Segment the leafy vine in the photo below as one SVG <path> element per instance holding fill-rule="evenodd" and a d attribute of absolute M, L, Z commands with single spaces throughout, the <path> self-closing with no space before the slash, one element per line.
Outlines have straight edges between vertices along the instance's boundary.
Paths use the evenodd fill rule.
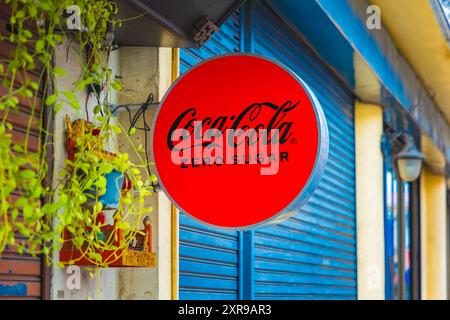
<path fill-rule="evenodd" d="M 145 149 L 134 146 L 130 137 L 135 130 L 125 131 L 108 109 L 112 91 L 120 91 L 121 83 L 113 78 L 108 59 L 111 48 L 110 31 L 122 24 L 116 18 L 117 8 L 112 0 L 3 0 L 9 11 L 8 30 L 0 34 L 0 45 L 11 46 L 9 57 L 0 57 L 1 96 L 0 94 L 0 255 L 8 247 L 14 248 L 19 252 L 33 255 L 44 254 L 50 263 L 54 250 L 59 250 L 65 241 L 69 241 L 82 253 L 82 257 L 99 266 L 107 266 L 112 260 L 105 261 L 99 253 L 103 251 L 120 252 L 129 245 L 145 212 L 144 198 L 151 194 L 155 177 L 147 173 L 148 163 L 145 158 Z M 52 132 L 48 122 L 35 123 L 37 113 L 43 120 L 45 115 L 52 117 L 66 105 L 70 105 L 73 109 L 80 109 L 81 105 L 75 94 L 87 90 L 96 98 L 97 106 L 91 111 L 95 116 L 92 122 L 86 121 L 87 130 L 75 140 L 76 153 L 59 174 L 57 185 L 52 187 L 45 183 L 50 173 L 47 157 L 47 149 L 51 144 Z M 106 176 L 114 171 L 127 178 L 132 188 L 129 192 L 120 194 L 120 203 L 114 218 L 116 222 L 114 231 L 106 239 L 100 231 L 105 222 L 99 222 L 97 218 L 104 207 L 99 199 L 107 190 Z M 75 42 L 78 46 L 69 46 L 71 50 L 76 50 L 80 58 L 81 72 L 71 91 L 59 91 L 54 79 L 66 76 L 67 70 L 55 65 L 55 49 L 65 41 L 70 44 Z M 24 104 L 29 106 L 25 137 L 22 141 L 15 141 L 13 134 L 14 126 L 10 118 L 22 109 Z M 139 164 L 131 162 L 127 153 L 121 153 L 115 141 L 118 135 L 124 135 L 139 159 Z M 68 6 L 77 6 L 80 10 L 80 27 L 73 30 L 67 27 L 67 10 Z M 100 146 L 112 145 L 110 160 L 98 155 Z M 36 126 L 38 135 L 38 146 L 33 149 L 30 145 L 31 132 Z M 116 240 L 119 234 L 126 239 L 119 244 Z M 70 239 L 64 238 L 64 230 L 71 233 Z M 120 254 L 112 255 L 116 260 Z M 68 263 L 77 263 L 75 259 Z"/>

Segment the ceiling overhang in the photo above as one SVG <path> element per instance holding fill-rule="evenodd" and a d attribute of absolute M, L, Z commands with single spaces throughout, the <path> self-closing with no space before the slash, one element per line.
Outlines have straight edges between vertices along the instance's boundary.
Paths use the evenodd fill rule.
<path fill-rule="evenodd" d="M 242 5 L 245 0 L 222 0 L 218 1 L 204 0 L 117 0 L 118 12 L 118 19 L 123 21 L 122 26 L 115 29 L 115 43 L 121 46 L 179 47 L 198 47 L 208 40 L 213 33 L 218 30 L 221 24 Z"/>
<path fill-rule="evenodd" d="M 402 109 L 406 113 L 412 118 L 423 134 L 427 135 L 435 146 L 442 152 L 445 157 L 447 165 L 450 164 L 450 127 L 434 100 L 430 97 L 420 78 L 397 48 L 396 44 L 389 33 L 385 28 L 371 30 L 366 27 L 367 14 L 366 10 L 369 4 L 366 0 L 315 0 L 320 6 L 358 54 L 365 60 L 376 76 L 382 86 L 394 99 Z"/>

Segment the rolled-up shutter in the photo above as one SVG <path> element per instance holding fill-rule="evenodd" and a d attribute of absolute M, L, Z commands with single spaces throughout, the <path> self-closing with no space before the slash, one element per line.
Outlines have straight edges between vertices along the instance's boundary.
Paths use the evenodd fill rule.
<path fill-rule="evenodd" d="M 39 257 L 32 257 L 28 255 L 19 255 L 15 249 L 11 248 L 7 248 L 0 258 L 0 299 L 38 299 L 42 298 L 42 278 L 43 274 L 42 259 Z M 8 115 L 8 120 L 13 126 L 13 141 L 16 143 L 24 142 L 26 135 L 28 122 L 31 116 L 31 111 L 32 105 L 28 98 L 20 98 L 20 103 L 18 112 L 10 111 Z M 39 150 L 39 126 L 41 122 L 40 115 L 40 109 L 35 110 L 29 138 L 29 150 L 35 152 Z M 0 32 L 3 36 L 9 34 L 7 24 L 9 20 L 8 7 L 4 4 L 0 4 Z M 15 48 L 9 43 L 5 41 L 0 43 L 0 59 L 9 59 L 11 51 Z M 35 73 L 29 73 L 30 78 L 37 82 L 39 77 L 39 72 L 37 69 Z M 0 84 L 0 95 L 4 94 L 8 91 Z M 41 97 L 37 97 L 37 106 L 41 106 Z M 24 239 L 17 235 L 15 241 L 21 241 Z M 13 201 L 21 195 L 17 193 L 13 196 Z M 3 119 L 4 114 L 0 110 L 0 119 Z"/>
<path fill-rule="evenodd" d="M 305 206 L 293 217 L 281 224 L 256 231 L 254 235 L 254 297 L 264 299 L 356 299 L 356 250 L 355 205 L 354 109 L 352 93 L 343 86 L 341 81 L 308 49 L 304 42 L 264 5 L 258 5 L 254 11 L 254 51 L 259 54 L 276 59 L 299 75 L 312 89 L 322 105 L 328 123 L 330 139 L 330 149 L 329 158 L 324 175 L 318 188 Z"/>

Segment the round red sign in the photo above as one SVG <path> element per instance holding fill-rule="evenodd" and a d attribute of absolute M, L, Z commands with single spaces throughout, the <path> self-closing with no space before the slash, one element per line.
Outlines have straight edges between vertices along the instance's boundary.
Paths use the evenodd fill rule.
<path fill-rule="evenodd" d="M 246 54 L 232 54 L 213 58 L 200 63 L 180 77 L 172 86 L 162 101 L 155 119 L 152 132 L 152 152 L 160 185 L 177 207 L 183 212 L 204 223 L 220 227 L 244 229 L 284 219 L 297 211 L 316 187 L 323 172 L 328 155 L 328 131 L 322 108 L 313 93 L 299 77 L 278 63 L 259 56 Z"/>

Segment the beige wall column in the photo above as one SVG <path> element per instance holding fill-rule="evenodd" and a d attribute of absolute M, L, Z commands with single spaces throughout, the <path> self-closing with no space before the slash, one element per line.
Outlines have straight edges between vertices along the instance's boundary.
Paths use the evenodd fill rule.
<path fill-rule="evenodd" d="M 102 269 L 96 272 L 94 268 L 74 266 L 62 268 L 53 266 L 52 279 L 51 299 L 64 300 L 79 300 L 92 299 L 109 300 L 118 298 L 117 291 L 117 269 Z M 65 146 L 65 123 L 64 119 L 65 115 L 69 115 L 72 120 L 86 118 L 86 114 L 83 107 L 79 110 L 75 110 L 68 105 L 64 105 L 60 111 L 55 115 L 54 141 L 54 168 L 53 175 L 55 188 L 58 183 L 59 171 L 65 167 L 65 161 L 67 158 L 67 154 Z M 67 41 L 57 47 L 55 53 L 56 61 L 56 65 L 65 69 L 68 74 L 64 77 L 56 77 L 56 85 L 60 91 L 72 91 L 74 83 L 78 80 L 81 70 L 79 53 L 77 55 L 78 50 L 68 50 L 69 42 Z M 118 57 L 117 52 L 113 52 L 110 58 L 110 66 L 114 73 L 117 73 L 118 67 Z M 76 92 L 78 101 L 86 101 L 86 92 Z M 88 100 L 88 110 L 92 110 L 97 103 L 92 98 Z M 59 253 L 55 251 L 54 260 L 59 261 Z M 76 42 L 69 45 L 73 48 L 77 46 Z M 92 111 L 89 118 L 93 118 Z M 101 286 L 97 286 L 100 282 Z"/>
<path fill-rule="evenodd" d="M 62 268 L 53 265 L 51 292 L 51 299 L 70 300 L 100 299 L 102 300 L 117 299 L 117 268 L 102 269 L 96 272 L 95 268 L 73 266 Z M 65 115 L 69 115 L 72 120 L 86 118 L 85 107 L 79 110 L 75 110 L 68 105 L 64 105 L 60 111 L 55 115 L 54 124 L 54 170 L 53 174 L 55 187 L 58 185 L 59 171 L 65 167 L 65 161 L 67 158 L 67 154 L 65 146 L 65 123 L 64 119 Z M 72 91 L 74 84 L 78 79 L 81 71 L 80 62 L 81 57 L 77 54 L 78 50 L 69 50 L 69 42 L 67 41 L 62 44 L 57 46 L 55 53 L 56 65 L 65 69 L 68 74 L 64 77 L 56 77 L 55 84 L 59 91 Z M 118 56 L 117 52 L 112 52 L 110 59 L 110 66 L 114 73 L 117 73 L 118 65 Z M 76 92 L 78 101 L 85 101 L 87 94 L 84 92 Z M 88 101 L 88 110 L 92 110 L 96 104 L 95 99 L 90 98 Z M 54 256 L 55 261 L 59 261 L 59 254 L 57 251 Z M 77 43 L 70 43 L 72 48 L 76 47 Z M 90 112 L 90 119 L 94 118 L 92 112 Z"/>
<path fill-rule="evenodd" d="M 175 300 L 179 299 L 179 212 L 177 208 L 172 204 L 171 216 L 172 220 L 171 224 L 172 228 L 171 232 L 172 234 L 172 292 L 171 299 Z M 172 83 L 179 77 L 180 73 L 180 49 L 175 47 L 172 51 Z"/>
<path fill-rule="evenodd" d="M 116 268 L 102 269 L 97 273 L 90 268 L 73 266 L 69 268 L 53 268 L 52 287 L 52 299 L 169 299 L 177 297 L 176 287 L 172 284 L 178 280 L 176 254 L 173 250 L 177 245 L 172 243 L 177 239 L 174 233 L 178 230 L 172 224 L 177 222 L 177 213 L 163 192 L 159 192 L 146 199 L 146 205 L 154 210 L 149 215 L 152 221 L 153 231 L 153 251 L 157 253 L 158 263 L 156 268 Z M 149 93 L 153 93 L 155 103 L 160 101 L 176 76 L 172 67 L 178 61 L 173 61 L 173 50 L 169 48 L 150 48 L 124 47 L 111 53 L 110 62 L 111 68 L 116 75 L 121 77 L 123 89 L 117 97 L 113 97 L 113 103 L 124 104 L 141 104 L 146 101 Z M 85 118 L 84 108 L 80 110 L 74 110 L 68 106 L 64 106 L 62 110 L 55 116 L 54 149 L 55 172 L 65 165 L 64 162 L 67 157 L 64 144 L 64 115 L 69 114 L 72 119 Z M 63 44 L 56 49 L 56 64 L 66 69 L 69 74 L 65 77 L 56 79 L 56 85 L 61 91 L 66 90 L 70 91 L 80 72 L 79 57 L 72 53 L 66 58 L 67 44 Z M 119 138 L 119 146 L 122 152 L 128 152 L 131 160 L 135 160 L 136 156 L 127 142 Z M 122 125 L 126 128 L 130 126 L 128 114 L 122 113 L 117 116 Z M 144 135 L 139 130 L 132 138 L 136 144 L 144 144 Z M 75 289 L 68 285 L 72 277 L 80 277 L 80 285 Z M 147 123 L 151 124 L 156 108 L 151 108 L 147 113 Z M 88 107 L 91 111 L 96 103 L 93 98 L 88 103 Z M 79 101 L 85 101 L 86 93 L 78 93 Z M 136 126 L 143 127 L 142 118 Z M 58 260 L 57 252 L 54 260 Z M 94 115 L 90 114 L 91 120 Z"/>
<path fill-rule="evenodd" d="M 163 192 L 159 192 L 146 200 L 146 205 L 154 210 L 150 213 L 153 229 L 153 251 L 157 253 L 158 264 L 156 268 L 124 268 L 119 271 L 119 299 L 172 299 L 172 235 L 171 218 L 172 210 L 170 202 Z M 172 82 L 172 48 L 156 48 L 122 47 L 120 51 L 120 74 L 122 78 L 123 89 L 119 96 L 119 104 L 141 104 L 146 101 L 149 94 L 153 92 L 154 102 L 158 103 Z M 137 145 L 145 143 L 143 132 L 138 132 L 131 137 Z M 120 122 L 126 129 L 129 125 L 128 114 L 123 113 L 119 115 Z M 147 114 L 147 124 L 152 123 L 156 108 L 152 108 Z M 143 123 L 141 118 L 136 125 L 141 128 Z M 124 142 L 123 151 L 128 150 Z M 129 156 L 132 158 L 132 151 Z"/>
<path fill-rule="evenodd" d="M 383 157 L 381 151 L 381 139 L 383 131 L 383 119 L 382 108 L 377 105 L 356 102 L 355 109 L 355 137 L 356 159 L 356 199 L 357 233 L 358 299 L 385 299 L 384 241 L 383 168 Z"/>
<path fill-rule="evenodd" d="M 170 201 L 163 191 L 158 192 L 159 217 L 158 222 L 159 235 L 158 244 L 158 253 L 159 257 L 158 264 L 159 286 L 159 299 L 163 299 L 167 300 L 172 299 L 172 288 L 173 284 L 172 273 L 172 250 L 174 249 L 172 245 L 172 205 Z M 173 54 L 172 48 L 158 48 L 159 58 L 159 72 L 158 101 L 161 101 L 163 97 L 173 82 L 172 62 Z"/>
<path fill-rule="evenodd" d="M 433 174 L 426 166 L 422 171 L 421 180 L 421 235 L 422 297 L 424 299 L 447 299 L 447 245 L 447 230 L 446 185 L 445 177 L 440 175 Z"/>

